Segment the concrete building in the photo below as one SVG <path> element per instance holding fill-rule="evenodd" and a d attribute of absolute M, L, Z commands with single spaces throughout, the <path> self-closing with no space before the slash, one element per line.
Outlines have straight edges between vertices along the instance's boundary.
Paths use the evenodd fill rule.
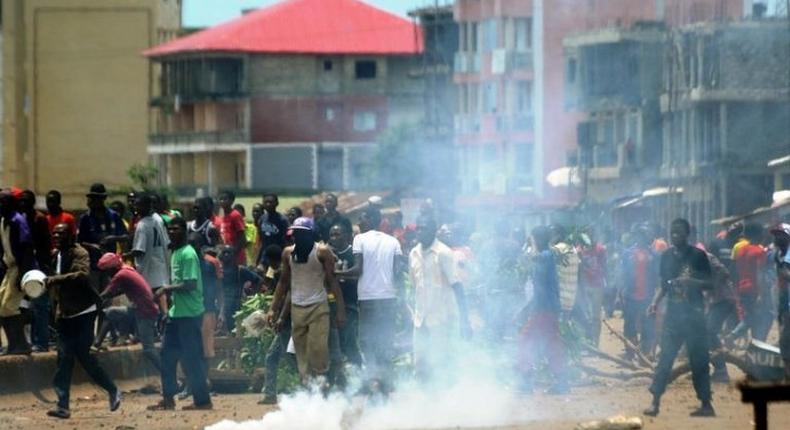
<path fill-rule="evenodd" d="M 646 1 L 618 0 L 551 0 L 457 0 L 454 14 L 460 25 L 460 48 L 456 63 L 455 80 L 459 88 L 459 104 L 456 122 L 456 143 L 459 149 L 462 190 L 461 203 L 480 206 L 497 205 L 520 209 L 565 206 L 578 202 L 579 195 L 567 187 L 551 188 L 545 181 L 549 173 L 567 165 L 568 154 L 577 152 L 577 123 L 585 118 L 582 113 L 565 110 L 565 69 L 575 65 L 565 63 L 563 39 L 571 34 L 610 27 L 628 27 L 639 21 L 662 21 L 671 26 L 706 20 L 743 16 L 743 0 L 668 0 Z"/>
<path fill-rule="evenodd" d="M 617 198 L 639 193 L 653 185 L 661 162 L 661 117 L 659 101 L 663 80 L 662 69 L 666 44 L 665 25 L 655 22 L 640 22 L 628 28 L 608 28 L 567 37 L 564 42 L 567 68 L 565 90 L 566 108 L 584 114 L 577 128 L 578 154 L 575 165 L 579 166 L 583 177 L 584 197 L 591 203 L 604 203 Z"/>
<path fill-rule="evenodd" d="M 416 24 L 356 0 L 287 0 L 267 8 L 251 11 L 241 17 L 149 50 L 146 55 L 164 69 L 161 93 L 152 99 L 156 127 L 150 137 L 149 153 L 160 168 L 162 182 L 179 190 L 179 194 L 213 193 L 222 188 L 294 190 L 342 190 L 366 187 L 365 167 L 373 153 L 376 137 L 387 128 L 402 123 L 419 123 L 423 115 L 423 80 L 413 73 L 423 49 L 421 32 Z"/>
<path fill-rule="evenodd" d="M 790 64 L 787 60 L 790 55 L 790 29 L 785 19 L 751 19 L 732 23 L 704 23 L 685 27 L 671 34 L 661 105 L 663 116 L 663 149 L 661 176 L 671 187 L 684 189 L 672 212 L 676 216 L 684 216 L 700 227 L 701 232 L 709 232 L 710 220 L 746 213 L 756 208 L 771 205 L 775 182 L 773 172 L 766 167 L 770 160 L 786 155 L 790 142 Z"/>
<path fill-rule="evenodd" d="M 3 183 L 16 185 L 44 193 L 51 189 L 61 189 L 68 207 L 84 207 L 84 193 L 92 182 L 102 181 L 111 188 L 129 184 L 126 171 L 134 162 L 146 162 L 147 134 L 150 128 L 148 101 L 157 84 L 156 71 L 140 54 L 143 50 L 172 38 L 180 26 L 181 0 L 2 0 L 3 61 Z"/>

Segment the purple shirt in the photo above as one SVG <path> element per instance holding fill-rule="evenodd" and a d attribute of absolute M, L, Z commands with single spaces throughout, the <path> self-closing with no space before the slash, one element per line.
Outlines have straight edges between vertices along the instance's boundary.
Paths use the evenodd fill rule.
<path fill-rule="evenodd" d="M 105 294 L 112 296 L 120 293 L 124 293 L 134 305 L 137 313 L 140 317 L 145 319 L 156 318 L 159 313 L 158 307 L 154 301 L 151 288 L 142 276 L 132 268 L 128 266 L 124 266 L 113 276 L 108 285 Z"/>
<path fill-rule="evenodd" d="M 7 222 L 10 230 L 9 235 L 11 250 L 2 250 L 5 252 L 11 252 L 18 266 L 24 259 L 22 254 L 24 251 L 23 247 L 25 244 L 32 245 L 32 237 L 30 229 L 25 216 L 21 213 L 15 212 Z M 29 270 L 29 268 L 19 268 L 23 271 Z M 35 265 L 35 261 L 30 262 Z M 0 243 L 0 248 L 3 246 Z"/>

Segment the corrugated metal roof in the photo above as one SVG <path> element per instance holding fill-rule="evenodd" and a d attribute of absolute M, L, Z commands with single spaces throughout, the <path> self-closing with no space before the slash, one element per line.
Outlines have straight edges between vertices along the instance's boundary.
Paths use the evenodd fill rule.
<path fill-rule="evenodd" d="M 286 0 L 272 6 L 254 11 L 230 21 L 157 46 L 144 52 L 146 56 L 155 57 L 194 52 L 293 53 L 316 54 L 375 54 L 406 55 L 422 53 L 423 47 L 422 35 L 419 26 L 406 19 L 356 0 Z"/>

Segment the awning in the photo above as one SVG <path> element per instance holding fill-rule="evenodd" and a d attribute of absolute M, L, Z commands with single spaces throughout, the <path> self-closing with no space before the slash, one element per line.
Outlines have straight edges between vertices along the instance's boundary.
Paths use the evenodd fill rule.
<path fill-rule="evenodd" d="M 579 169 L 575 167 L 569 167 L 565 166 L 552 171 L 546 176 L 546 180 L 552 187 L 565 187 L 573 185 L 575 186 L 581 184 L 581 179 L 579 175 Z"/>
<path fill-rule="evenodd" d="M 628 199 L 622 202 L 614 207 L 618 209 L 628 207 L 636 204 L 644 200 L 644 197 L 636 197 L 634 198 Z"/>
<path fill-rule="evenodd" d="M 642 195 L 644 197 L 656 197 L 665 195 L 673 193 L 678 194 L 683 193 L 683 188 L 657 187 L 655 188 L 649 189 L 643 192 Z"/>
<path fill-rule="evenodd" d="M 786 164 L 790 164 L 790 155 L 788 155 L 783 157 L 775 159 L 769 161 L 767 165 L 769 167 L 778 167 L 782 166 Z"/>

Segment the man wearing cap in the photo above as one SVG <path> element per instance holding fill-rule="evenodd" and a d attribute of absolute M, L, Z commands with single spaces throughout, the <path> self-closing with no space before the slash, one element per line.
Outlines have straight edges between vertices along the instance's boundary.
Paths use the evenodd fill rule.
<path fill-rule="evenodd" d="M 291 294 L 292 335 L 296 352 L 297 364 L 303 383 L 307 383 L 309 378 L 324 375 L 329 371 L 329 347 L 330 311 L 326 284 L 337 302 L 336 320 L 339 327 L 345 325 L 345 307 L 342 294 L 334 274 L 334 257 L 328 246 L 317 243 L 313 220 L 302 216 L 296 220 L 291 228 L 295 243 L 284 250 L 282 260 L 282 273 L 275 294 L 271 309 L 267 316 L 270 322 L 274 320 L 274 315 L 279 315 L 287 292 Z"/>
<path fill-rule="evenodd" d="M 49 416 L 65 419 L 70 417 L 69 407 L 71 379 L 75 361 L 79 361 L 86 372 L 94 382 L 108 392 L 111 411 L 118 410 L 121 400 L 121 392 L 99 364 L 95 356 L 91 355 L 90 348 L 94 339 L 94 325 L 97 314 L 99 296 L 89 282 L 90 259 L 87 251 L 81 246 L 75 243 L 70 227 L 65 224 L 59 224 L 54 228 L 53 235 L 56 245 L 56 253 L 53 262 L 53 275 L 45 279 L 45 285 L 53 292 L 57 305 L 58 358 L 54 384 L 58 400 L 56 408 L 48 412 Z"/>
<path fill-rule="evenodd" d="M 127 229 L 119 215 L 105 206 L 107 195 L 105 186 L 100 183 L 95 183 L 90 187 L 90 191 L 86 194 L 88 211 L 80 217 L 77 242 L 89 252 L 91 267 L 91 280 L 95 289 L 100 292 L 108 280 L 102 276 L 96 265 L 100 257 L 106 252 L 115 252 L 117 243 L 128 240 Z"/>
<path fill-rule="evenodd" d="M 21 190 L 6 190 L 0 191 L 0 251 L 3 277 L 0 286 L 0 323 L 5 331 L 8 342 L 6 354 L 28 354 L 32 351 L 24 333 L 24 318 L 20 311 L 21 306 L 24 295 L 20 285 L 20 279 L 24 273 L 36 267 L 34 258 L 32 238 L 28 224 L 24 216 L 17 211 L 18 200 L 21 196 Z"/>
<path fill-rule="evenodd" d="M 784 367 L 784 372 L 785 380 L 790 380 L 790 271 L 790 252 L 788 252 L 790 245 L 790 224 L 783 223 L 770 230 L 774 237 L 774 243 L 777 249 L 775 256 L 775 262 L 778 280 L 777 284 L 778 294 L 778 318 L 780 329 L 780 339 L 779 343 Z"/>
<path fill-rule="evenodd" d="M 156 369 L 157 371 L 161 371 L 160 359 L 154 346 L 154 340 L 157 320 L 159 313 L 158 305 L 154 302 L 152 290 L 144 277 L 133 268 L 123 263 L 121 256 L 114 253 L 105 253 L 98 262 L 98 268 L 108 274 L 111 278 L 106 289 L 100 294 L 101 300 L 107 300 L 124 293 L 133 304 L 136 318 L 137 334 L 143 348 L 143 354 Z"/>

